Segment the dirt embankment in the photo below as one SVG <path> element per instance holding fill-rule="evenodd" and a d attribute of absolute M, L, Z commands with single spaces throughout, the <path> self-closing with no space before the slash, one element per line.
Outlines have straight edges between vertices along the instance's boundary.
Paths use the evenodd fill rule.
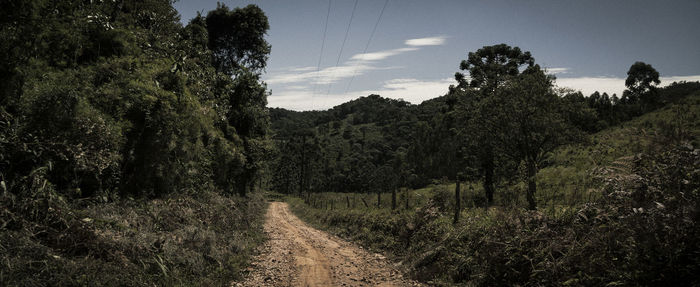
<path fill-rule="evenodd" d="M 337 237 L 310 227 L 303 222 L 290 212 L 287 204 L 280 202 L 272 202 L 266 214 L 265 231 L 269 235 L 269 240 L 263 247 L 263 251 L 255 260 L 249 274 L 244 282 L 233 283 L 233 286 L 423 286 L 418 283 L 404 278 L 383 256 L 371 253 Z"/>

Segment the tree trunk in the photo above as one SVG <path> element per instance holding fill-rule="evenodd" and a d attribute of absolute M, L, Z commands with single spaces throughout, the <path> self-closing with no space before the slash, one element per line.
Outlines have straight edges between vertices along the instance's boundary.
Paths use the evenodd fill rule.
<path fill-rule="evenodd" d="M 299 182 L 299 195 L 302 195 L 303 193 L 305 177 L 306 177 L 306 167 L 305 146 L 305 137 L 306 136 L 302 135 L 301 140 L 301 167 L 300 171 L 301 171 Z"/>
<path fill-rule="evenodd" d="M 460 194 L 460 182 L 459 178 L 456 182 L 455 195 L 455 208 L 454 219 L 453 224 L 457 224 L 458 220 L 459 222 L 459 217 L 461 209 L 461 204 L 460 199 L 461 201 Z"/>
<path fill-rule="evenodd" d="M 363 198 L 365 197 L 361 197 L 361 199 L 366 208 L 370 208 L 369 207 L 365 199 Z"/>
<path fill-rule="evenodd" d="M 494 170 L 493 163 L 491 162 L 487 162 L 484 166 L 484 180 L 483 185 L 487 201 L 487 205 L 489 205 L 493 204 L 494 184 Z"/>
<path fill-rule="evenodd" d="M 393 188 L 392 190 L 391 205 L 391 209 L 394 210 L 395 210 L 396 206 L 396 189 L 398 188 Z"/>
<path fill-rule="evenodd" d="M 409 190 L 410 189 L 406 188 L 405 193 L 405 209 L 408 210 L 409 208 Z"/>
<path fill-rule="evenodd" d="M 350 201 L 348 196 L 346 194 L 346 198 L 347 208 L 350 209 Z"/>
<path fill-rule="evenodd" d="M 528 208 L 531 210 L 536 210 L 535 191 L 536 193 L 536 176 L 537 170 L 536 165 L 534 160 L 528 160 L 527 163 L 528 188 L 527 193 Z"/>

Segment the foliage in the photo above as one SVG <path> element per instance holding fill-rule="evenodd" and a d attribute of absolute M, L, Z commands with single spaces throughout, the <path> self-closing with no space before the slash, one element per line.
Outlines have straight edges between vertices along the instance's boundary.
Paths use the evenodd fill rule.
<path fill-rule="evenodd" d="M 552 90 L 552 77 L 547 75 L 536 65 L 527 69 L 516 79 L 505 85 L 495 97 L 487 99 L 485 105 L 489 107 L 493 116 L 484 128 L 493 133 L 497 149 L 517 162 L 524 162 L 527 171 L 528 193 L 527 191 L 528 208 L 533 210 L 537 207 L 535 199 L 536 185 L 535 177 L 538 168 L 547 154 L 551 152 L 557 147 L 574 139 L 578 131 L 566 121 L 564 110 L 565 104 Z"/>
<path fill-rule="evenodd" d="M 641 62 L 635 62 L 630 68 L 627 74 L 628 76 L 625 81 L 626 86 L 632 94 L 638 96 L 649 92 L 654 88 L 652 84 L 658 85 L 660 82 L 659 78 L 659 74 L 651 65 Z"/>
<path fill-rule="evenodd" d="M 477 286 L 510 285 L 532 286 L 549 285 L 587 286 L 594 285 L 668 285 L 691 286 L 699 284 L 691 271 L 697 269 L 698 262 L 692 255 L 700 251 L 697 232 L 698 208 L 698 137 L 700 130 L 697 119 L 700 105 L 696 83 L 680 83 L 659 90 L 669 105 L 627 122 L 594 134 L 582 141 L 558 147 L 542 160 L 543 167 L 537 174 L 539 212 L 520 209 L 525 186 L 515 183 L 523 173 L 519 168 L 512 181 L 502 183 L 495 198 L 496 205 L 484 210 L 485 198 L 478 182 L 465 182 L 461 196 L 465 207 L 456 226 L 452 222 L 454 184 L 441 184 L 418 190 L 399 191 L 399 209 L 393 210 L 386 205 L 376 208 L 371 203 L 373 196 L 362 193 L 316 193 L 307 203 L 297 198 L 288 198 L 295 213 L 312 224 L 359 243 L 375 251 L 385 252 L 395 259 L 410 276 L 435 285 L 454 285 Z M 382 201 L 387 201 L 391 193 L 382 193 Z"/>
<path fill-rule="evenodd" d="M 269 28 L 269 24 L 262 10 L 254 5 L 249 5 L 243 8 L 237 8 L 230 10 L 225 4 L 217 3 L 217 8 L 208 13 L 206 19 L 206 25 L 208 33 L 208 45 L 214 56 L 214 62 L 217 69 L 230 75 L 244 69 L 250 72 L 259 72 L 264 69 L 271 48 L 263 37 Z"/>
<path fill-rule="evenodd" d="M 255 5 L 229 11 L 221 5 L 210 21 L 199 15 L 184 28 L 170 0 L 122 1 L 10 1 L 0 3 L 0 145 L 0 230 L 3 264 L 0 281 L 20 284 L 36 272 L 38 278 L 26 284 L 84 285 L 95 281 L 99 285 L 173 285 L 199 281 L 218 285 L 238 275 L 259 235 L 257 228 L 246 224 L 248 220 L 258 220 L 262 207 L 258 199 L 229 197 L 233 192 L 250 197 L 269 157 L 267 88 L 260 78 L 270 48 L 264 38 L 268 27 L 266 15 Z M 172 220 L 166 213 L 148 222 L 149 208 L 161 209 L 183 222 L 170 222 L 170 227 L 159 226 L 158 221 Z M 105 228 L 94 222 L 113 215 L 115 221 Z M 224 9 L 227 15 L 222 23 L 214 21 Z M 233 205 L 252 203 L 250 208 L 234 209 Z M 214 234 L 209 228 L 220 228 L 225 235 Z M 118 224 L 130 224 L 127 230 L 118 229 Z M 216 65 L 225 59 L 226 70 Z M 236 244 L 241 246 L 236 250 L 225 249 Z"/>
<path fill-rule="evenodd" d="M 207 22 L 198 16 L 184 29 L 178 22 L 178 15 L 168 0 L 85 3 L 69 1 L 35 1 L 29 4 L 14 0 L 4 4 L 13 9 L 3 10 L 9 20 L 2 24 L 2 36 L 10 42 L 3 47 L 7 60 L 2 68 L 5 85 L 2 107 L 4 123 L 12 129 L 4 130 L 2 176 L 11 193 L 16 189 L 15 181 L 38 167 L 52 166 L 45 175 L 59 193 L 84 197 L 100 193 L 156 196 L 176 191 L 195 190 L 204 182 L 214 182 L 223 191 L 230 192 L 233 186 L 248 186 L 239 193 L 245 194 L 259 174 L 268 149 L 265 142 L 268 124 L 266 106 L 267 93 L 257 74 L 242 71 L 234 80 L 223 73 L 217 73 L 211 63 L 212 52 L 202 45 L 208 37 Z M 240 11 L 252 11 L 250 15 L 238 20 L 241 27 L 233 30 L 242 38 L 254 33 L 259 40 L 253 45 L 228 47 L 230 53 L 258 53 L 256 65 L 262 67 L 270 48 L 262 37 L 267 29 L 265 24 L 260 30 L 243 29 L 245 21 L 268 22 L 258 7 L 250 6 Z M 219 184 L 213 175 L 223 170 L 233 182 Z M 40 41 L 25 41 L 25 35 L 36 35 Z M 15 50 L 16 45 L 30 45 L 21 50 Z M 190 45 L 199 45 L 200 50 L 192 50 Z"/>
<path fill-rule="evenodd" d="M 700 162 L 700 152 L 686 143 L 670 148 L 663 148 L 663 152 L 645 154 L 635 159 L 628 174 L 598 174 L 607 184 L 600 191 L 603 196 L 579 208 L 564 210 L 557 215 L 547 215 L 540 212 L 497 208 L 464 210 L 461 223 L 452 226 L 449 213 L 442 212 L 434 200 L 428 201 L 418 208 L 396 213 L 387 209 L 341 208 L 332 209 L 309 206 L 297 199 L 290 199 L 294 211 L 307 221 L 378 251 L 385 251 L 403 262 L 407 272 L 417 279 L 439 285 L 491 286 L 496 285 L 514 285 L 529 286 L 552 285 L 586 286 L 595 285 L 668 285 L 691 286 L 699 283 L 694 273 L 700 263 L 694 255 L 700 252 L 698 237 L 698 169 Z"/>
<path fill-rule="evenodd" d="M 328 111 L 320 112 L 296 112 L 279 109 L 271 110 L 272 125 L 278 156 L 273 164 L 272 184 L 280 193 L 324 192 L 328 191 L 341 192 L 357 191 L 374 192 L 390 189 L 400 183 L 400 175 L 408 173 L 405 158 L 406 151 L 410 144 L 408 138 L 415 120 L 411 112 L 414 107 L 404 101 L 385 99 L 373 94 L 336 107 Z M 394 172 L 393 167 L 401 168 L 398 173 Z"/>
<path fill-rule="evenodd" d="M 463 145 L 453 148 L 461 150 L 461 155 L 469 159 L 465 160 L 473 164 L 468 167 L 464 165 L 452 167 L 460 170 L 467 169 L 467 174 L 476 175 L 483 178 L 483 183 L 486 197 L 489 203 L 493 203 L 494 185 L 499 178 L 499 171 L 508 170 L 513 164 L 496 151 L 497 145 L 497 137 L 506 134 L 495 131 L 490 123 L 498 119 L 498 114 L 504 114 L 488 102 L 497 99 L 504 97 L 504 88 L 526 69 L 532 68 L 535 60 L 528 51 L 523 52 L 517 47 L 511 47 L 505 44 L 485 46 L 475 52 L 469 52 L 467 60 L 463 60 L 460 64 L 460 69 L 469 71 L 469 80 L 459 72 L 454 75 L 459 85 L 450 88 L 449 97 L 453 97 L 458 104 L 453 116 L 456 122 L 453 127 L 448 127 L 455 130 Z M 507 94 L 512 94 L 516 91 L 509 90 Z"/>
<path fill-rule="evenodd" d="M 463 74 L 459 73 L 455 75 L 460 87 L 470 87 L 483 89 L 488 93 L 492 93 L 506 81 L 511 76 L 516 76 L 520 73 L 523 66 L 530 67 L 534 66 L 534 59 L 529 51 L 523 52 L 517 47 L 511 47 L 505 44 L 500 44 L 491 46 L 485 46 L 475 52 L 468 53 L 468 58 L 460 63 L 460 70 L 469 70 L 469 81 Z"/>
<path fill-rule="evenodd" d="M 484 169 L 478 157 L 484 146 L 475 133 L 487 134 L 494 143 L 500 135 L 503 142 L 510 144 L 510 132 L 503 128 L 486 128 L 496 125 L 498 120 L 512 117 L 494 117 L 496 100 L 478 101 L 480 91 L 471 89 L 455 89 L 450 94 L 415 105 L 374 95 L 360 98 L 325 111 L 296 112 L 277 108 L 270 111 L 271 126 L 277 155 L 270 168 L 272 187 L 283 194 L 304 192 L 320 193 L 327 192 L 390 192 L 395 186 L 416 188 L 425 187 L 433 181 L 444 177 L 453 178 L 461 170 L 469 176 L 469 180 L 477 181 L 482 178 Z M 545 102 L 547 109 L 536 109 L 538 104 L 525 103 L 539 112 L 556 112 L 560 126 L 553 135 L 562 140 L 548 145 L 548 151 L 559 144 L 572 141 L 587 145 L 586 135 L 578 133 L 577 129 L 592 133 L 609 126 L 615 126 L 631 119 L 625 111 L 627 106 L 621 103 L 605 105 L 593 95 L 585 98 L 581 93 L 554 90 L 543 94 L 553 99 Z M 504 147 L 492 150 L 494 168 L 494 185 L 499 190 L 493 193 L 495 203 L 500 193 L 519 198 L 511 193 L 520 189 L 510 187 L 517 181 L 528 179 L 525 175 L 518 176 L 521 168 L 520 160 L 510 155 Z M 661 101 L 666 104 L 681 101 L 700 87 L 698 83 L 676 83 L 658 90 Z M 570 184 L 556 184 L 572 191 L 574 182 L 588 182 L 585 170 L 565 171 L 564 167 L 558 167 L 560 172 L 578 175 Z M 544 190 L 536 201 L 549 201 L 556 192 L 554 186 L 537 180 Z M 538 163 L 537 169 L 545 169 L 552 165 L 552 154 L 545 152 Z M 589 198 L 588 187 L 581 187 L 577 192 L 577 198 Z M 377 176 L 381 170 L 392 167 L 392 176 Z M 509 91 L 517 91 L 518 87 L 513 83 Z M 302 165 L 301 154 L 304 149 L 305 159 Z M 301 146 L 302 136 L 306 144 Z M 519 94 L 512 92 L 514 99 Z M 483 130 L 475 129 L 480 124 Z"/>

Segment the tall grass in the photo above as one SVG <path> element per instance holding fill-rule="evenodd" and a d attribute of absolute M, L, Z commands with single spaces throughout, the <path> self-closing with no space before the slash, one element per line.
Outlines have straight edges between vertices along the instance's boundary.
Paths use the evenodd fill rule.
<path fill-rule="evenodd" d="M 175 194 L 159 199 L 140 199 L 106 203 L 90 200 L 52 207 L 48 214 L 56 219 L 50 224 L 40 221 L 32 221 L 21 216 L 19 206 L 21 198 L 10 198 L 9 194 L 2 195 L 2 225 L 0 229 L 0 282 L 5 286 L 189 286 L 216 286 L 227 285 L 233 280 L 239 278 L 258 245 L 265 239 L 262 230 L 262 215 L 265 203 L 261 195 L 252 193 L 248 198 L 223 196 L 213 192 L 205 192 L 194 195 Z"/>

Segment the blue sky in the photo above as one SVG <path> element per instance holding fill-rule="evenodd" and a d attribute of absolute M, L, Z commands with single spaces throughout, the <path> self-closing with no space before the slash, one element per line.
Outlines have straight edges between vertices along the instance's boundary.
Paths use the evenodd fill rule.
<path fill-rule="evenodd" d="M 321 54 L 326 16 L 329 10 L 329 0 L 292 1 L 288 0 L 219 1 L 232 8 L 253 4 L 263 8 L 271 25 L 267 38 L 272 48 L 264 78 L 270 91 L 269 106 L 300 110 L 326 109 L 352 99 L 374 93 L 415 103 L 445 94 L 466 54 L 487 45 L 503 43 L 531 52 L 538 63 L 557 76 L 557 85 L 583 91 L 587 95 L 596 90 L 620 94 L 624 88 L 625 73 L 636 60 L 652 64 L 662 75 L 662 85 L 681 80 L 700 81 L 700 0 L 681 1 L 571 1 L 567 0 L 537 1 L 440 1 L 389 0 L 372 39 L 366 46 L 386 0 L 359 0 L 353 15 L 354 0 L 331 0 L 325 43 Z M 174 4 L 185 24 L 199 11 L 205 14 L 216 7 L 217 0 L 180 0 Z M 349 22 L 349 32 L 343 45 Z"/>

